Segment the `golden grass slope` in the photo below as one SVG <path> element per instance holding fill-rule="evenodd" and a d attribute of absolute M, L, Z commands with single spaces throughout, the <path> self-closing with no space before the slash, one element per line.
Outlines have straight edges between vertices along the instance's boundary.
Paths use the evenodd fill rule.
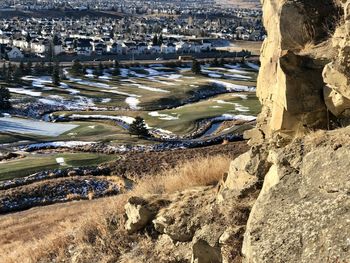
<path fill-rule="evenodd" d="M 36 208 L 26 211 L 0 217 L 0 263 L 29 262 L 50 262 L 54 258 L 61 262 L 68 259 L 72 261 L 71 257 L 74 253 L 75 262 L 116 262 L 121 255 L 128 251 L 137 237 L 127 235 L 123 226 L 123 207 L 129 196 L 144 196 L 148 194 L 155 194 L 172 193 L 193 187 L 200 186 L 215 185 L 222 177 L 223 173 L 227 171 L 231 160 L 225 154 L 212 157 L 201 157 L 190 161 L 184 162 L 173 169 L 163 171 L 156 175 L 150 175 L 137 180 L 134 189 L 128 193 L 113 197 L 89 201 L 72 202 L 68 204 L 61 204 Z M 137 242 L 147 242 L 147 240 L 137 240 Z"/>

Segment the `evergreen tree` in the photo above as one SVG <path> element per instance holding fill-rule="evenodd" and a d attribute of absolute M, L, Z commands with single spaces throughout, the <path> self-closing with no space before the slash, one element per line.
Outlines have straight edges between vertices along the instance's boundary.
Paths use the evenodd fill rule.
<path fill-rule="evenodd" d="M 214 58 L 214 59 L 211 65 L 215 67 L 219 66 L 219 62 L 217 58 Z"/>
<path fill-rule="evenodd" d="M 54 74 L 53 73 L 54 68 L 52 63 L 50 61 L 47 66 L 47 73 L 50 75 Z"/>
<path fill-rule="evenodd" d="M 27 33 L 26 38 L 26 42 L 29 43 L 30 43 L 32 39 L 29 33 Z"/>
<path fill-rule="evenodd" d="M 104 71 L 104 67 L 101 61 L 98 66 L 98 68 L 96 72 L 96 73 L 98 76 L 102 76 Z"/>
<path fill-rule="evenodd" d="M 60 83 L 60 69 L 59 64 L 60 63 L 56 62 L 53 68 L 52 75 L 52 81 L 54 85 L 58 86 Z"/>
<path fill-rule="evenodd" d="M 158 45 L 158 36 L 155 34 L 153 38 L 153 42 L 152 40 L 154 46 Z"/>
<path fill-rule="evenodd" d="M 87 73 L 88 67 L 85 65 L 83 65 L 82 68 L 82 74 L 84 74 L 84 75 L 88 73 L 88 71 Z"/>
<path fill-rule="evenodd" d="M 120 75 L 120 65 L 118 61 L 116 59 L 114 63 L 113 75 L 116 76 Z"/>
<path fill-rule="evenodd" d="M 15 83 L 19 83 L 21 82 L 21 78 L 23 75 L 23 73 L 19 67 L 15 66 L 14 65 L 12 78 Z"/>
<path fill-rule="evenodd" d="M 31 75 L 32 73 L 32 66 L 33 66 L 31 61 L 29 61 L 26 66 L 25 71 L 26 74 Z"/>
<path fill-rule="evenodd" d="M 13 69 L 11 62 L 10 64 L 9 62 L 5 78 L 5 81 L 9 83 L 12 79 Z"/>
<path fill-rule="evenodd" d="M 163 37 L 161 33 L 158 39 L 158 44 L 160 47 L 163 43 Z"/>
<path fill-rule="evenodd" d="M 12 108 L 10 100 L 11 96 L 9 90 L 7 88 L 3 87 L 0 86 L 0 110 L 6 110 Z"/>
<path fill-rule="evenodd" d="M 21 61 L 19 67 L 22 77 L 26 72 L 25 66 L 23 62 L 24 61 Z"/>
<path fill-rule="evenodd" d="M 39 75 L 41 74 L 41 67 L 39 63 L 36 63 L 34 67 L 34 74 Z"/>
<path fill-rule="evenodd" d="M 77 60 L 75 60 L 72 67 L 72 73 L 76 75 L 78 75 L 82 74 L 82 70 L 83 68 L 81 63 Z"/>
<path fill-rule="evenodd" d="M 7 68 L 5 63 L 3 63 L 3 65 L 1 73 L 2 79 L 5 80 L 7 75 Z"/>
<path fill-rule="evenodd" d="M 41 62 L 40 63 L 40 70 L 43 75 L 46 71 L 47 73 L 46 65 L 44 61 L 43 61 Z"/>
<path fill-rule="evenodd" d="M 225 62 L 225 60 L 226 59 L 222 58 L 218 61 L 219 66 L 224 66 Z"/>
<path fill-rule="evenodd" d="M 144 137 L 149 136 L 149 132 L 146 126 L 144 119 L 140 117 L 136 117 L 134 122 L 130 124 L 129 128 L 129 132 L 131 135 L 135 135 L 139 137 Z"/>
<path fill-rule="evenodd" d="M 199 62 L 195 59 L 194 59 L 192 63 L 192 69 L 191 69 L 193 73 L 198 75 L 201 74 L 201 66 Z"/>

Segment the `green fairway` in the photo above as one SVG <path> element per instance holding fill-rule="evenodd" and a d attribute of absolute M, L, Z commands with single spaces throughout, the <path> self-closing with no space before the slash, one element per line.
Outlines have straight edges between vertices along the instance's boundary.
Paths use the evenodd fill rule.
<path fill-rule="evenodd" d="M 150 113 L 144 113 L 143 116 L 149 125 L 169 130 L 177 134 L 184 134 L 195 131 L 198 126 L 198 121 L 205 119 L 217 117 L 224 114 L 243 115 L 256 116 L 260 111 L 260 104 L 257 98 L 251 94 L 245 94 L 248 99 L 242 99 L 234 95 L 236 94 L 223 94 L 210 99 L 169 110 L 158 111 L 158 116 L 151 116 Z M 168 118 L 172 120 L 165 120 L 162 118 Z"/>
<path fill-rule="evenodd" d="M 116 156 L 110 155 L 97 154 L 85 153 L 66 153 L 62 154 L 42 155 L 41 154 L 31 155 L 22 159 L 11 160 L 6 162 L 0 163 L 0 180 L 7 180 L 15 178 L 27 176 L 36 172 L 53 169 L 62 168 L 72 167 L 87 166 L 92 166 L 96 165 L 116 159 Z M 65 164 L 67 165 L 61 166 L 56 162 L 56 158 L 64 158 Z"/>

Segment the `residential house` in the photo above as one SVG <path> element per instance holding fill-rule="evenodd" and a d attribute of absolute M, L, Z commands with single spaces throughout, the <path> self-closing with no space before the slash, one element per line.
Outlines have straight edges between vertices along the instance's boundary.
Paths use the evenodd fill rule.
<path fill-rule="evenodd" d="M 17 47 L 8 47 L 8 49 L 7 47 L 5 51 L 7 55 L 7 56 L 10 60 L 13 59 L 19 59 L 24 58 L 24 56 L 21 50 Z"/>
<path fill-rule="evenodd" d="M 121 44 L 117 42 L 116 42 L 111 45 L 107 45 L 107 51 L 112 54 L 116 54 L 121 55 L 123 52 L 123 48 Z"/>
<path fill-rule="evenodd" d="M 140 54 L 144 54 L 148 52 L 148 46 L 145 42 L 141 42 L 137 44 L 137 53 Z"/>
<path fill-rule="evenodd" d="M 105 43 L 101 43 L 101 42 L 99 43 L 94 45 L 94 48 L 95 54 L 100 55 L 102 55 L 106 53 L 107 51 L 107 45 Z"/>
<path fill-rule="evenodd" d="M 92 55 L 93 47 L 91 43 L 93 41 L 90 39 L 79 39 L 77 42 L 76 49 L 77 55 L 88 56 Z"/>
<path fill-rule="evenodd" d="M 176 51 L 180 53 L 189 53 L 190 49 L 190 46 L 188 42 L 181 41 L 177 43 L 176 44 Z"/>
<path fill-rule="evenodd" d="M 161 47 L 159 45 L 155 45 L 151 44 L 148 46 L 149 53 L 153 54 L 157 54 L 161 53 Z"/>
<path fill-rule="evenodd" d="M 164 44 L 161 46 L 161 52 L 165 54 L 176 53 L 176 45 L 172 43 L 168 42 L 170 43 Z"/>
<path fill-rule="evenodd" d="M 124 41 L 122 45 L 123 47 L 123 53 L 128 54 L 128 53 L 131 54 L 136 54 L 137 52 L 137 46 L 135 42 L 131 41 L 125 41 L 125 43 Z"/>
<path fill-rule="evenodd" d="M 38 54 L 42 54 L 46 53 L 49 49 L 49 44 L 48 40 L 40 39 L 41 40 L 38 39 L 34 40 L 33 40 L 31 44 L 31 49 L 33 53 Z"/>

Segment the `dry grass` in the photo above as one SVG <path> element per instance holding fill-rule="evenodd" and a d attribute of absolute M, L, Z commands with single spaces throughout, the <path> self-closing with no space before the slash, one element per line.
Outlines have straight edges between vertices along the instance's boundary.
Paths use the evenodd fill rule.
<path fill-rule="evenodd" d="M 227 171 L 231 160 L 226 156 L 215 156 L 198 158 L 194 160 L 185 162 L 173 169 L 164 171 L 157 175 L 150 175 L 138 180 L 133 190 L 127 193 L 115 197 L 56 205 L 43 208 L 36 208 L 35 218 L 31 218 L 33 211 L 26 211 L 0 219 L 0 226 L 8 225 L 9 229 L 0 229 L 0 245 L 2 249 L 0 263 L 35 262 L 52 262 L 53 257 L 58 262 L 66 261 L 74 256 L 74 262 L 116 262 L 120 256 L 130 250 L 135 243 L 149 243 L 147 236 L 129 236 L 124 229 L 124 206 L 127 200 L 131 195 L 142 196 L 149 194 L 171 193 L 197 186 L 203 186 L 215 184 L 222 178 L 223 173 Z M 26 231 L 18 232 L 8 230 L 14 227 Z M 24 218 L 25 222 L 21 222 Z"/>
<path fill-rule="evenodd" d="M 217 156 L 211 157 L 198 158 L 194 160 L 188 161 L 169 171 L 164 171 L 156 176 L 146 176 L 137 181 L 136 186 L 132 192 L 135 196 L 143 196 L 147 194 L 154 194 L 171 193 L 197 186 L 204 186 L 216 184 L 222 177 L 224 173 L 228 171 L 229 165 L 231 160 L 225 156 Z"/>

